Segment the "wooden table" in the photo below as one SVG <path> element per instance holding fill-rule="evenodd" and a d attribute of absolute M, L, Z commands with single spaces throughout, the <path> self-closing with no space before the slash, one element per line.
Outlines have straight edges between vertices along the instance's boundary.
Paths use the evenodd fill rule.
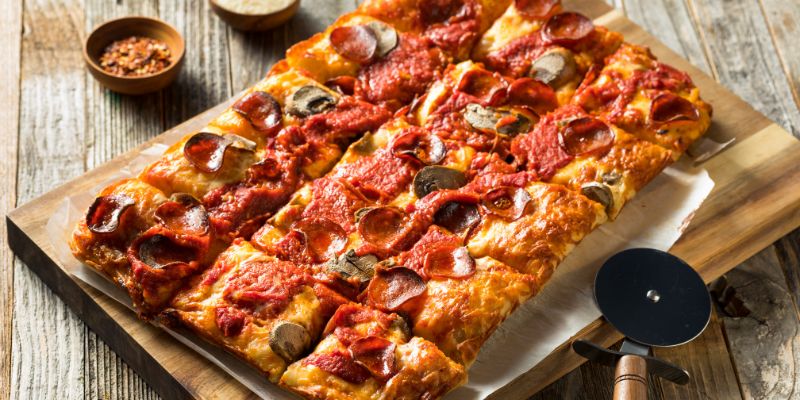
<path fill-rule="evenodd" d="M 96 165 L 226 99 L 259 79 L 271 64 L 282 57 L 285 47 L 327 26 L 338 15 L 355 7 L 355 0 L 304 0 L 300 12 L 288 25 L 264 34 L 243 34 L 226 27 L 202 1 L 153 0 L 29 0 L 0 2 L 0 34 L 6 51 L 0 62 L 0 120 L 6 121 L 0 141 L 0 215 Z M 795 231 L 730 272 L 725 279 L 714 286 L 721 305 L 705 334 L 687 346 L 657 351 L 658 356 L 685 366 L 694 376 L 691 384 L 683 387 L 656 381 L 651 383 L 651 399 L 677 399 L 790 398 L 800 392 L 799 353 L 795 351 L 800 345 L 800 231 Z M 794 134 L 800 137 L 800 3 L 777 0 L 614 0 L 627 15 Z M 151 389 L 89 330 L 24 264 L 14 259 L 6 244 L 4 220 L 0 224 L 0 398 L 65 399 L 98 398 L 158 398 Z M 135 14 L 157 16 L 177 26 L 187 41 L 187 62 L 178 83 L 161 93 L 136 98 L 116 95 L 101 88 L 82 66 L 81 41 L 94 25 L 115 17 Z M 537 398 L 610 398 L 611 370 L 587 363 L 533 397 Z"/>

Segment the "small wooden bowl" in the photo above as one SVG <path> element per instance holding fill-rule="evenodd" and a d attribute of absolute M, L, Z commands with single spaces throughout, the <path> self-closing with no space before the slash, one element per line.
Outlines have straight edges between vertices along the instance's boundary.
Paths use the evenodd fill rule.
<path fill-rule="evenodd" d="M 110 90 L 124 94 L 135 95 L 150 93 L 163 89 L 174 81 L 178 75 L 183 63 L 185 48 L 184 40 L 174 27 L 160 20 L 148 17 L 134 16 L 111 20 L 95 28 L 86 39 L 83 50 L 83 56 L 89 70 L 93 77 Z M 163 41 L 170 50 L 172 59 L 170 65 L 163 70 L 153 74 L 133 77 L 114 75 L 103 70 L 100 66 L 99 59 L 108 45 L 117 40 L 124 39 L 131 36 L 143 36 Z"/>
<path fill-rule="evenodd" d="M 235 29 L 243 31 L 264 31 L 278 26 L 289 20 L 296 12 L 299 7 L 300 0 L 293 0 L 287 7 L 268 14 L 241 14 L 225 8 L 219 5 L 213 0 L 209 0 L 210 5 L 216 14 L 223 20 Z"/>

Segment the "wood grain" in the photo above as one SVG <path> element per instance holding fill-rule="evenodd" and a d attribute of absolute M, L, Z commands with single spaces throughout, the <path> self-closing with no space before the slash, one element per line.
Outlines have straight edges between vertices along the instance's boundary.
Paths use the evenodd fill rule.
<path fill-rule="evenodd" d="M 86 79 L 81 56 L 81 39 L 84 31 L 83 4 L 80 0 L 55 3 L 42 0 L 25 1 L 23 20 L 25 31 L 22 39 L 21 86 L 19 128 L 18 181 L 17 202 L 21 205 L 59 183 L 79 175 L 84 171 L 85 115 L 83 96 L 86 86 Z M 84 397 L 83 375 L 85 329 L 83 324 L 21 261 L 14 262 L 14 290 L 11 392 L 12 398 L 57 398 L 78 399 Z"/>
<path fill-rule="evenodd" d="M 0 58 L 0 94 L 0 119 L 8 124 L 5 128 L 0 149 L 0 214 L 5 214 L 15 207 L 16 201 L 17 147 L 18 136 L 20 81 L 19 77 L 22 27 L 22 7 L 20 2 L 0 2 L 0 36 L 6 40 L 5 57 Z M 13 255 L 8 246 L 5 222 L 3 219 L 0 223 L 0 399 L 10 398 L 11 390 L 13 291 Z"/>

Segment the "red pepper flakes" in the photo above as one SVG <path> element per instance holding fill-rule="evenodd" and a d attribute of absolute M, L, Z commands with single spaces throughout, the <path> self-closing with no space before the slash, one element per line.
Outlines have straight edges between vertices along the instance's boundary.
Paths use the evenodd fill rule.
<path fill-rule="evenodd" d="M 171 52 L 167 45 L 162 41 L 146 37 L 132 36 L 128 38 L 116 41 L 106 47 L 103 54 L 100 58 L 100 64 L 103 70 L 109 73 L 120 76 L 142 76 L 156 73 L 165 69 L 171 64 Z"/>

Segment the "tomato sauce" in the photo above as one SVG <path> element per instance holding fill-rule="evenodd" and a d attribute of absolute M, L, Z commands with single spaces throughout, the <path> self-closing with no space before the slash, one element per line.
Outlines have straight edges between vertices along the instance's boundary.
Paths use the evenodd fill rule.
<path fill-rule="evenodd" d="M 426 273 L 423 268 L 425 259 L 429 252 L 439 246 L 446 245 L 461 246 L 463 241 L 458 237 L 444 230 L 437 226 L 431 226 L 426 233 L 409 251 L 402 253 L 398 256 L 398 264 L 411 269 L 418 273 L 421 277 L 427 281 L 430 277 Z"/>
<path fill-rule="evenodd" d="M 584 116 L 585 112 L 577 106 L 564 106 L 542 118 L 536 128 L 528 134 L 516 137 L 512 144 L 511 151 L 519 163 L 525 165 L 527 169 L 535 172 L 544 180 L 548 180 L 556 173 L 558 169 L 568 164 L 574 157 L 568 153 L 560 144 L 559 137 L 563 120 Z"/>
<path fill-rule="evenodd" d="M 311 277 L 306 269 L 300 267 L 290 262 L 282 261 L 246 261 L 239 264 L 237 269 L 227 277 L 222 297 L 228 302 L 249 313 L 261 318 L 275 318 L 288 306 L 292 298 L 303 290 L 311 282 Z"/>
<path fill-rule="evenodd" d="M 358 190 L 369 199 L 384 202 L 390 201 L 407 189 L 416 174 L 418 167 L 415 162 L 395 156 L 389 148 L 383 148 L 370 155 L 360 158 L 354 162 L 337 169 L 334 176 L 347 182 Z"/>
<path fill-rule="evenodd" d="M 365 207 L 369 204 L 363 197 L 349 188 L 341 181 L 333 177 L 324 177 L 314 181 L 312 188 L 313 196 L 313 200 L 308 204 L 301 217 L 322 217 L 326 218 L 342 227 L 348 235 L 356 229 L 355 225 L 354 214 L 358 209 Z"/>

